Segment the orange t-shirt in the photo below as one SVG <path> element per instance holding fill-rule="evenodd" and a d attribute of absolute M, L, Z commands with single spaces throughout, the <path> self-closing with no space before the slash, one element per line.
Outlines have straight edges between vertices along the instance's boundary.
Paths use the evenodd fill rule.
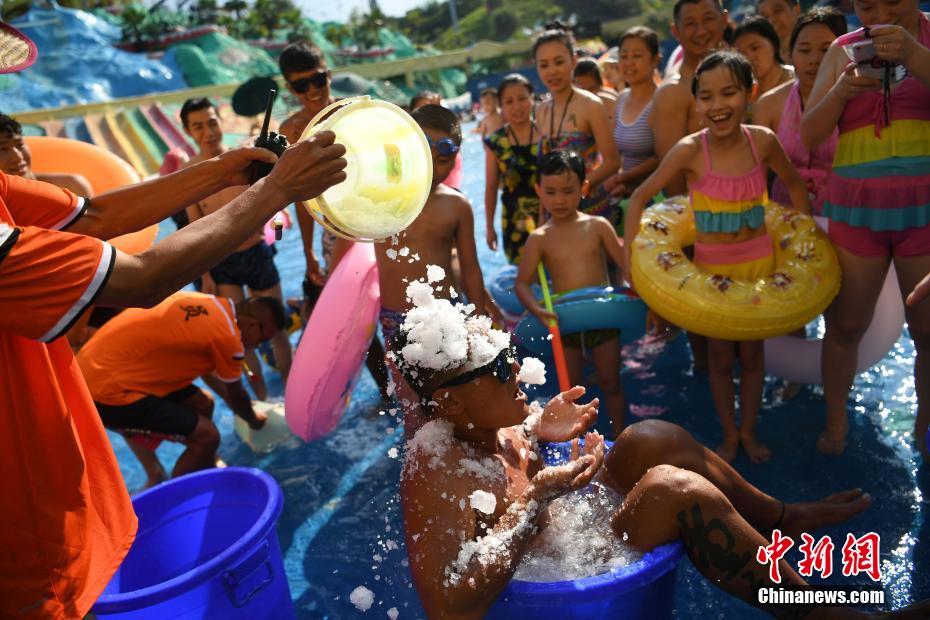
<path fill-rule="evenodd" d="M 99 240 L 49 229 L 64 228 L 83 214 L 84 201 L 57 187 L 0 173 L 0 452 L 0 499 L 0 618 L 81 618 L 88 612 L 127 553 L 135 537 L 137 521 L 113 451 L 68 344 L 61 336 L 89 305 L 105 284 L 114 260 L 114 248 Z"/>
<path fill-rule="evenodd" d="M 81 349 L 77 359 L 95 402 L 108 405 L 123 405 L 132 403 L 148 395 L 163 396 L 187 386 L 198 377 L 211 373 L 224 382 L 237 382 L 241 376 L 244 351 L 240 332 L 236 323 L 235 307 L 228 299 L 192 292 L 178 292 L 151 309 L 127 309 L 104 325 Z"/>

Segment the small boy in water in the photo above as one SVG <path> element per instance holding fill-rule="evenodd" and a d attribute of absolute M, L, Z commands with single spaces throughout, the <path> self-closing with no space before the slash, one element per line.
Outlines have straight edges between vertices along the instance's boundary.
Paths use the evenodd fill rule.
<path fill-rule="evenodd" d="M 463 194 L 442 184 L 451 170 L 462 139 L 461 129 L 455 114 L 442 106 L 430 104 L 416 110 L 412 116 L 424 131 L 430 144 L 433 161 L 432 188 L 423 210 L 410 226 L 393 239 L 375 244 L 381 293 L 381 321 L 386 342 L 389 348 L 406 311 L 412 306 L 405 291 L 408 282 L 427 276 L 426 265 L 435 265 L 445 270 L 441 280 L 433 282 L 439 297 L 453 300 L 462 292 L 480 315 L 488 312 L 491 303 L 486 298 L 481 269 L 478 261 L 471 204 Z M 457 249 L 460 266 L 463 291 L 456 291 L 452 276 L 452 247 Z"/>
<path fill-rule="evenodd" d="M 605 255 L 621 270 L 623 263 L 622 248 L 611 224 L 603 217 L 587 215 L 578 210 L 587 187 L 584 162 L 574 151 L 556 150 L 543 157 L 538 168 L 539 182 L 536 188 L 542 207 L 550 214 L 550 220 L 530 235 L 524 248 L 515 290 L 524 307 L 546 325 L 558 316 L 547 311 L 534 296 L 529 287 L 536 280 L 538 264 L 541 260 L 552 280 L 554 292 L 562 293 L 589 287 L 605 287 L 610 285 Z M 571 383 L 578 385 L 583 383 L 584 351 L 591 351 L 614 436 L 622 432 L 625 403 L 620 374 L 620 355 L 619 332 L 615 330 L 595 330 L 562 336 Z"/>

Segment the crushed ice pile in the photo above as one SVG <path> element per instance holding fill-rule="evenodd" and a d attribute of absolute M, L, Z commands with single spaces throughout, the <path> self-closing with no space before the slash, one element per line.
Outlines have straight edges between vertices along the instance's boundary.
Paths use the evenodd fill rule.
<path fill-rule="evenodd" d="M 641 554 L 630 548 L 614 533 L 610 526 L 611 515 L 622 505 L 622 497 L 603 485 L 595 482 L 586 488 L 558 498 L 549 504 L 549 525 L 531 540 L 514 576 L 517 580 L 535 582 L 567 581 L 598 575 L 640 560 Z"/>

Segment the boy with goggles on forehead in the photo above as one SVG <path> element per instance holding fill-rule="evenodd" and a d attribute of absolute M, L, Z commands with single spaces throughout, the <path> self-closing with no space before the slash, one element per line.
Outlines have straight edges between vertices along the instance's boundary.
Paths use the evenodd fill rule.
<path fill-rule="evenodd" d="M 415 281 L 427 274 L 427 265 L 438 266 L 443 274 L 433 281 L 438 297 L 454 300 L 463 293 L 479 314 L 487 314 L 493 318 L 500 318 L 499 312 L 486 294 L 476 249 L 472 208 L 467 198 L 461 193 L 442 184 L 453 167 L 463 137 L 456 114 L 441 106 L 429 104 L 414 111 L 411 116 L 423 130 L 430 144 L 433 162 L 432 188 L 423 210 L 410 226 L 396 237 L 375 245 L 381 294 L 380 320 L 386 346 L 390 350 L 399 327 L 412 305 L 405 292 L 407 282 Z M 416 401 L 398 374 L 393 372 L 398 391 L 398 401 Z M 405 416 L 405 425 L 409 433 L 418 426 L 415 408 Z M 453 276 L 453 250 L 457 251 L 461 285 L 457 284 Z"/>

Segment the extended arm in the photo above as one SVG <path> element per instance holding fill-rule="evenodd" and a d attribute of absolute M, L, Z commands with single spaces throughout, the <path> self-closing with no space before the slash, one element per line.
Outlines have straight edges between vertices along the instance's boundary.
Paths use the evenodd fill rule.
<path fill-rule="evenodd" d="M 152 306 L 213 266 L 242 243 L 280 209 L 290 202 L 318 195 L 327 188 L 345 179 L 344 147 L 333 144 L 334 136 L 331 132 L 321 132 L 322 138 L 307 141 L 287 150 L 270 175 L 254 185 L 222 209 L 194 222 L 141 254 L 132 256 L 118 252 L 112 273 L 97 302 L 98 306 Z"/>
<path fill-rule="evenodd" d="M 225 392 L 222 396 L 233 413 L 249 423 L 253 429 L 261 428 L 265 420 L 258 418 L 252 407 L 251 400 L 241 381 L 226 383 L 226 388 Z"/>
<path fill-rule="evenodd" d="M 657 168 L 659 163 L 659 159 L 656 155 L 643 161 L 629 170 L 622 170 L 619 175 L 619 182 L 625 184 L 633 183 L 652 174 Z"/>
<path fill-rule="evenodd" d="M 605 251 L 607 255 L 621 271 L 626 270 L 626 260 L 621 242 L 616 233 L 613 227 L 607 220 L 600 218 L 597 222 L 597 231 Z"/>
<path fill-rule="evenodd" d="M 661 162 L 676 144 L 688 134 L 688 107 L 690 103 L 691 94 L 676 83 L 672 82 L 661 85 L 655 93 L 653 106 L 648 121 L 654 136 L 655 151 L 656 155 Z M 671 196 L 686 193 L 685 178 L 681 175 L 674 175 L 660 189 L 664 189 L 667 196 Z"/>
<path fill-rule="evenodd" d="M 616 144 L 613 139 L 606 108 L 600 101 L 590 101 L 586 107 L 589 111 L 590 129 L 596 143 L 597 148 L 603 159 L 601 165 L 591 171 L 588 177 L 592 190 L 617 171 L 620 165 L 620 156 L 617 150 Z"/>
<path fill-rule="evenodd" d="M 486 308 L 485 289 L 480 265 L 478 260 L 474 232 L 473 218 L 471 208 L 467 201 L 463 199 L 459 205 L 459 223 L 456 234 L 456 244 L 461 270 L 462 284 L 469 302 L 475 305 L 477 311 L 483 314 L 487 312 Z"/>
<path fill-rule="evenodd" d="M 827 140 L 836 128 L 848 101 L 862 93 L 872 90 L 879 90 L 882 86 L 881 80 L 855 75 L 855 63 L 850 62 L 841 46 L 835 44 L 830 47 L 820 68 L 804 114 L 801 121 L 800 132 L 803 143 L 810 149 L 815 148 Z"/>
<path fill-rule="evenodd" d="M 494 228 L 499 184 L 499 173 L 497 157 L 491 149 L 486 147 L 485 150 L 485 161 L 486 175 L 484 201 L 485 206 L 486 232 L 487 245 L 492 251 L 496 251 L 498 247 L 496 233 Z"/>
<path fill-rule="evenodd" d="M 542 322 L 547 325 L 549 320 L 557 319 L 556 315 L 550 313 L 537 301 L 529 286 L 537 280 L 538 266 L 542 258 L 542 250 L 541 246 L 542 238 L 540 234 L 534 233 L 529 236 L 524 247 L 523 254 L 519 265 L 517 278 L 514 290 L 522 305 Z"/>
<path fill-rule="evenodd" d="M 805 182 L 788 158 L 780 142 L 774 134 L 770 134 L 765 137 L 766 152 L 764 158 L 765 164 L 774 171 L 784 184 L 788 191 L 791 198 L 793 207 L 797 210 L 808 215 L 813 212 Z"/>
<path fill-rule="evenodd" d="M 71 226 L 67 231 L 103 239 L 109 239 L 150 226 L 227 187 L 235 185 L 248 185 L 248 165 L 254 160 L 272 163 L 276 160 L 275 155 L 266 149 L 252 148 L 242 148 L 229 151 L 216 158 L 190 166 L 172 174 L 141 183 L 117 189 L 98 196 L 89 201 L 86 213 Z"/>
<path fill-rule="evenodd" d="M 655 172 L 646 179 L 631 195 L 628 209 L 625 216 L 624 231 L 624 277 L 628 283 L 633 284 L 631 277 L 631 255 L 633 242 L 640 229 L 640 223 L 643 212 L 649 201 L 663 188 L 676 178 L 683 177 L 693 153 L 694 147 L 687 140 L 682 140 L 662 160 Z"/>

